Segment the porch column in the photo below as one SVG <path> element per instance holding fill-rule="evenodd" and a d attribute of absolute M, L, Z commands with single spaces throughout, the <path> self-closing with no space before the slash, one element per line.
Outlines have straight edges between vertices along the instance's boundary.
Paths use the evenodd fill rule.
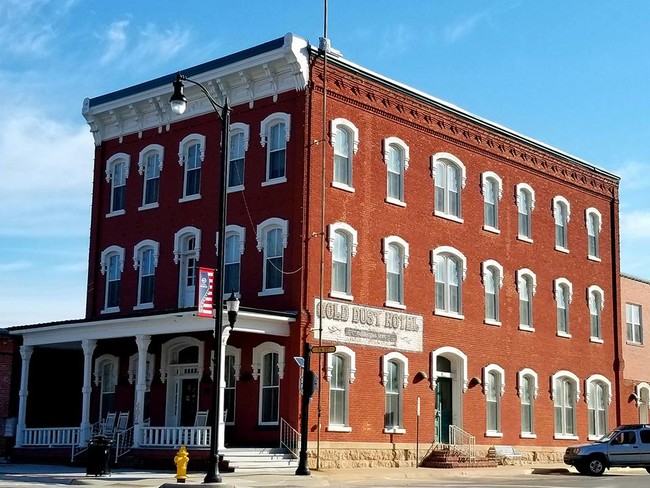
<path fill-rule="evenodd" d="M 17 423 L 16 442 L 15 447 L 21 447 L 24 443 L 24 431 L 26 427 L 26 408 L 28 392 L 28 380 L 30 359 L 33 351 L 33 346 L 20 346 L 20 352 L 22 360 L 19 396 L 19 406 Z"/>
<path fill-rule="evenodd" d="M 222 451 L 225 447 L 225 428 L 224 407 L 225 385 L 225 349 L 231 331 L 230 327 L 224 327 L 222 335 L 221 350 L 221 364 L 220 366 L 221 376 L 218 380 L 218 385 L 221 390 L 220 395 L 220 399 L 218 409 L 219 433 L 218 442 L 219 450 Z"/>
<path fill-rule="evenodd" d="M 83 445 L 90 437 L 91 432 L 90 413 L 90 404 L 92 389 L 92 359 L 97 340 L 85 339 L 82 342 L 82 348 L 84 356 L 84 371 L 82 391 L 82 413 L 79 443 Z"/>
<path fill-rule="evenodd" d="M 135 338 L 138 349 L 138 356 L 135 391 L 134 420 L 134 430 L 133 447 L 138 447 L 141 442 L 142 428 L 144 421 L 144 408 L 146 388 L 147 360 L 147 354 L 149 345 L 151 341 L 151 336 L 145 335 L 139 335 Z"/>

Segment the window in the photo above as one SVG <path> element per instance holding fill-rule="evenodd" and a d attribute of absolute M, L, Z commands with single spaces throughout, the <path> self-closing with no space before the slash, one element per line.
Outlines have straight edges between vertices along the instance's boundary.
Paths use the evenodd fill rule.
<path fill-rule="evenodd" d="M 485 291 L 485 324 L 500 325 L 499 291 L 503 283 L 503 267 L 497 262 L 493 260 L 489 260 L 482 263 L 482 275 Z"/>
<path fill-rule="evenodd" d="M 466 274 L 466 260 L 465 256 L 454 248 L 443 246 L 432 251 L 432 270 L 435 276 L 435 314 L 444 315 L 459 318 L 463 318 L 462 313 L 462 282 L 465 278 Z"/>
<path fill-rule="evenodd" d="M 594 208 L 589 208 L 585 210 L 588 244 L 588 259 L 599 261 L 600 259 L 599 238 L 602 227 L 602 217 L 599 211 Z"/>
<path fill-rule="evenodd" d="M 267 148 L 266 169 L 266 181 L 261 184 L 264 186 L 279 183 L 286 182 L 286 147 L 290 137 L 290 115 L 285 113 L 274 113 L 265 118 L 261 123 L 261 146 Z"/>
<path fill-rule="evenodd" d="M 496 173 L 490 172 L 486 172 L 481 174 L 482 191 L 484 199 L 484 229 L 489 231 L 499 233 L 498 202 L 502 197 L 502 180 Z"/>
<path fill-rule="evenodd" d="M 100 264 L 102 274 L 106 276 L 106 280 L 104 309 L 102 313 L 114 312 L 119 311 L 121 284 L 121 274 L 124 269 L 125 250 L 117 246 L 111 246 L 102 252 Z"/>
<path fill-rule="evenodd" d="M 398 236 L 390 236 L 383 239 L 382 243 L 383 251 L 383 258 L 386 265 L 386 299 L 385 306 L 400 308 L 405 308 L 404 303 L 404 269 L 408 266 L 409 256 L 409 244 Z"/>
<path fill-rule="evenodd" d="M 226 230 L 224 273 L 224 300 L 233 292 L 239 295 L 240 291 L 241 256 L 244 254 L 245 236 L 245 228 L 237 225 L 227 225 Z"/>
<path fill-rule="evenodd" d="M 196 269 L 200 254 L 200 248 L 201 234 L 200 230 L 194 227 L 186 227 L 176 232 L 174 240 L 174 262 L 180 266 L 179 281 L 179 295 L 178 306 L 181 308 L 193 307 L 195 304 Z"/>
<path fill-rule="evenodd" d="M 229 155 L 228 178 L 228 191 L 236 191 L 244 189 L 245 151 L 247 152 L 249 140 L 249 125 L 241 123 L 235 123 L 230 125 L 230 140 Z"/>
<path fill-rule="evenodd" d="M 95 362 L 94 381 L 96 386 L 100 387 L 100 418 L 104 419 L 109 412 L 115 412 L 115 391 L 117 384 L 119 359 L 115 356 L 106 354 L 97 358 Z"/>
<path fill-rule="evenodd" d="M 486 399 L 486 436 L 490 437 L 502 437 L 501 431 L 500 414 L 501 406 L 500 399 L 505 391 L 504 376 L 504 370 L 498 365 L 492 364 L 485 367 L 483 371 L 483 389 Z"/>
<path fill-rule="evenodd" d="M 602 321 L 601 312 L 604 307 L 604 293 L 602 289 L 595 285 L 593 285 L 587 288 L 587 297 L 590 315 L 590 340 L 593 342 L 602 342 Z"/>
<path fill-rule="evenodd" d="M 597 440 L 608 432 L 608 406 L 611 402 L 611 382 L 605 377 L 601 375 L 591 375 L 585 382 L 585 387 L 587 394 L 586 398 L 588 407 L 588 438 L 591 440 Z"/>
<path fill-rule="evenodd" d="M 159 245 L 156 241 L 144 240 L 134 247 L 134 269 L 139 270 L 138 291 L 137 305 L 133 309 L 151 308 L 153 306 L 155 269 L 158 265 L 159 253 Z"/>
<path fill-rule="evenodd" d="M 385 403 L 384 426 L 384 433 L 405 433 L 403 426 L 403 390 L 408 384 L 408 360 L 405 356 L 398 352 L 393 352 L 382 356 L 382 383 L 385 388 Z"/>
<path fill-rule="evenodd" d="M 536 372 L 527 368 L 518 372 L 518 392 L 521 404 L 521 432 L 520 437 L 525 438 L 536 438 L 534 416 L 534 404 L 538 394 L 538 377 Z"/>
<path fill-rule="evenodd" d="M 409 159 L 409 148 L 401 139 L 394 137 L 390 137 L 383 140 L 383 148 L 384 162 L 387 167 L 387 194 L 386 201 L 397 205 L 404 206 L 404 172 L 408 169 Z"/>
<path fill-rule="evenodd" d="M 643 344 L 642 314 L 641 305 L 632 304 L 626 303 L 626 332 L 627 342 L 638 344 Z"/>
<path fill-rule="evenodd" d="M 536 292 L 536 275 L 530 270 L 526 268 L 516 271 L 517 286 L 519 297 L 519 310 L 520 322 L 519 329 L 524 330 L 534 330 L 533 313 L 533 297 Z"/>
<path fill-rule="evenodd" d="M 554 411 L 555 439 L 577 439 L 576 418 L 576 403 L 580 397 L 579 382 L 577 376 L 570 372 L 566 371 L 559 371 L 552 376 Z"/>
<path fill-rule="evenodd" d="M 435 215 L 440 216 L 461 222 L 461 189 L 465 187 L 466 179 L 466 170 L 464 165 L 459 159 L 452 155 L 447 153 L 438 153 L 432 157 L 432 176 L 435 182 Z"/>
<path fill-rule="evenodd" d="M 331 141 L 334 151 L 334 158 L 333 179 L 332 186 L 349 191 L 354 191 L 353 184 L 353 156 L 358 152 L 359 138 L 359 132 L 356 126 L 351 122 L 345 119 L 338 118 L 331 121 L 330 133 L 331 135 Z"/>
<path fill-rule="evenodd" d="M 224 396 L 224 411 L 226 424 L 230 425 L 234 425 L 235 421 L 236 401 L 236 387 L 240 377 L 241 367 L 241 349 L 226 344 L 225 353 L 225 366 L 224 377 L 225 381 Z"/>
<path fill-rule="evenodd" d="M 284 347 L 272 342 L 266 342 L 261 344 L 253 349 L 253 377 L 260 380 L 259 421 L 260 425 L 277 425 L 279 421 L 280 380 L 284 377 L 285 356 Z"/>
<path fill-rule="evenodd" d="M 130 156 L 124 153 L 118 153 L 109 158 L 106 164 L 106 181 L 111 183 L 110 206 L 108 216 L 119 215 L 123 214 L 125 210 L 126 188 L 126 180 L 128 177 L 130 162 Z"/>
<path fill-rule="evenodd" d="M 138 169 L 139 174 L 144 176 L 143 196 L 141 210 L 149 208 L 154 208 L 158 206 L 159 198 L 159 191 L 160 175 L 163 165 L 163 160 L 164 148 L 157 144 L 151 144 L 141 151 L 139 156 Z"/>
<path fill-rule="evenodd" d="M 338 222 L 328 226 L 328 246 L 332 254 L 332 267 L 331 290 L 330 296 L 351 300 L 353 299 L 351 292 L 351 263 L 352 257 L 356 255 L 358 242 L 357 239 L 357 231 L 349 225 L 345 223 Z"/>
<path fill-rule="evenodd" d="M 639 423 L 643 424 L 647 424 L 650 420 L 649 410 L 650 408 L 650 386 L 647 382 L 642 382 L 636 385 L 636 390 L 637 406 L 639 410 Z"/>
<path fill-rule="evenodd" d="M 553 213 L 555 224 L 555 249 L 565 252 L 568 252 L 568 223 L 570 220 L 570 204 L 563 196 L 556 196 L 553 200 Z"/>
<path fill-rule="evenodd" d="M 288 233 L 288 221 L 277 218 L 269 218 L 257 226 L 257 237 L 258 241 L 257 245 L 258 251 L 263 252 L 263 285 L 262 290 L 258 295 L 262 296 L 267 295 L 281 294 L 284 293 L 283 286 L 284 251 L 287 245 Z"/>
<path fill-rule="evenodd" d="M 205 154 L 205 136 L 198 134 L 190 134 L 183 139 L 180 144 L 179 157 L 179 164 L 184 167 L 184 172 L 183 195 L 180 202 L 200 198 L 201 174 L 201 169 Z"/>
<path fill-rule="evenodd" d="M 554 290 L 557 314 L 557 335 L 563 337 L 571 337 L 569 323 L 569 306 L 572 300 L 572 284 L 565 278 L 559 278 L 554 281 Z"/>
<path fill-rule="evenodd" d="M 356 369 L 355 364 L 355 353 L 350 349 L 345 346 L 337 346 L 337 352 L 332 354 L 327 355 L 326 380 L 330 383 L 329 408 L 329 424 L 327 428 L 328 431 L 334 431 L 347 432 L 351 431 L 349 424 L 349 385 L 353 383 Z"/>
<path fill-rule="evenodd" d="M 518 239 L 523 241 L 532 242 L 532 212 L 535 206 L 535 197 L 534 190 L 528 185 L 524 183 L 521 183 L 516 186 L 516 199 L 518 211 Z"/>

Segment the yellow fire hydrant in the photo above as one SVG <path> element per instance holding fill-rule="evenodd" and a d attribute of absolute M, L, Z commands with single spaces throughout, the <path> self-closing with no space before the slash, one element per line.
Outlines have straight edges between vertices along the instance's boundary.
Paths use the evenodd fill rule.
<path fill-rule="evenodd" d="M 177 483 L 185 483 L 187 476 L 187 467 L 189 460 L 189 456 L 185 446 L 182 444 L 174 459 L 176 466 L 176 475 Z"/>

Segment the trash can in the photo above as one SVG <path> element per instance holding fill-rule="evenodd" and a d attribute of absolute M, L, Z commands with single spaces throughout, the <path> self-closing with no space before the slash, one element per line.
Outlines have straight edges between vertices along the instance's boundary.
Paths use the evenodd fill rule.
<path fill-rule="evenodd" d="M 96 476 L 110 475 L 110 460 L 112 439 L 102 435 L 97 435 L 92 438 L 88 445 L 87 458 L 87 476 L 93 475 Z"/>

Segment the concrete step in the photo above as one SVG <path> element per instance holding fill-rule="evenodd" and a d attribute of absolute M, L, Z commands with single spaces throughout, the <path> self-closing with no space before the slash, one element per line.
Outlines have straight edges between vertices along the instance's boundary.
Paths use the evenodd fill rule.
<path fill-rule="evenodd" d="M 236 471 L 247 470 L 282 469 L 296 469 L 298 465 L 298 460 L 288 450 L 281 448 L 228 448 L 222 451 L 224 458 L 228 460 L 230 466 L 236 469 Z"/>

